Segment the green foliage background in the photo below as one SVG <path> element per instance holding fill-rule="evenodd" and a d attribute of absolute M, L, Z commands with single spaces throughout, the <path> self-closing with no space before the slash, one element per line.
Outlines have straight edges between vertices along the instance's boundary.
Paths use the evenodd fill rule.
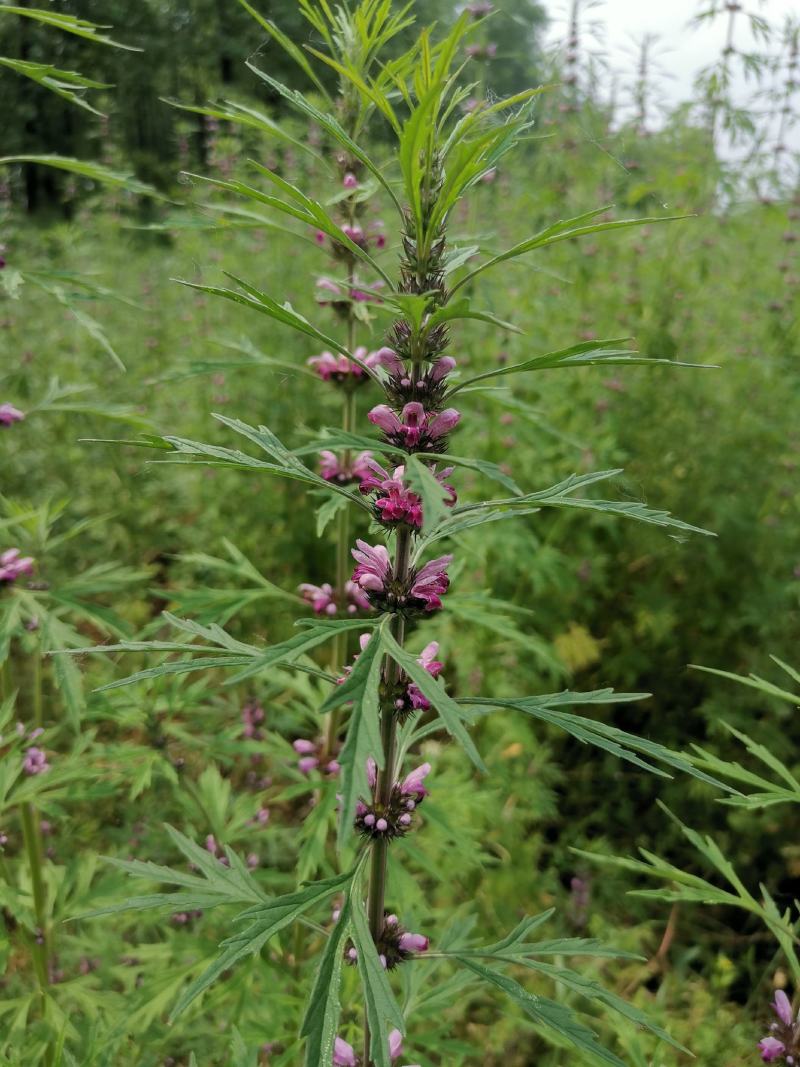
<path fill-rule="evenodd" d="M 596 336 L 633 336 L 647 356 L 715 364 L 720 369 L 630 368 L 515 377 L 502 391 L 464 396 L 458 453 L 491 459 L 543 487 L 583 470 L 625 467 L 617 494 L 662 507 L 718 535 L 684 541 L 609 517 L 552 511 L 464 536 L 447 612 L 427 623 L 418 640 L 438 639 L 451 693 L 504 695 L 608 686 L 653 694 L 645 703 L 596 710 L 605 721 L 682 751 L 694 741 L 731 756 L 723 722 L 738 726 L 792 765 L 800 733 L 790 705 L 687 668 L 694 663 L 771 676 L 770 653 L 795 664 L 800 625 L 798 345 L 800 203 L 792 197 L 716 201 L 721 172 L 702 129 L 679 116 L 648 137 L 629 126 L 610 132 L 604 111 L 584 101 L 577 116 L 561 112 L 556 97 L 541 104 L 541 139 L 457 215 L 458 243 L 487 232 L 498 249 L 550 222 L 609 201 L 625 216 L 661 205 L 696 217 L 666 226 L 564 244 L 480 281 L 485 307 L 526 331 L 502 340 L 478 323 L 452 346 L 460 366 L 477 372 Z M 13 170 L 3 222 L 5 298 L 0 303 L 0 393 L 31 414 L 2 435 L 2 500 L 6 517 L 33 501 L 67 502 L 64 524 L 99 518 L 41 561 L 42 578 L 57 585 L 109 560 L 146 574 L 100 596 L 131 633 L 159 634 L 161 608 L 226 626 L 243 640 L 280 640 L 304 608 L 259 586 L 259 574 L 291 594 L 300 582 L 330 580 L 333 556 L 290 484 L 238 472 L 159 466 L 138 449 L 85 442 L 147 430 L 228 443 L 209 410 L 264 424 L 293 446 L 338 417 L 336 398 L 304 369 L 315 348 L 247 313 L 168 282 L 171 276 L 214 285 L 231 269 L 322 323 L 308 278 L 327 269 L 324 253 L 277 230 L 219 222 L 202 188 L 179 186 L 193 206 L 155 205 L 68 179 L 38 193 L 70 205 L 68 218 L 30 216 L 30 179 Z M 646 847 L 686 869 L 709 873 L 654 802 L 660 797 L 685 823 L 713 833 L 751 890 L 763 881 L 782 908 L 800 894 L 800 861 L 787 808 L 752 813 L 726 808 L 699 782 L 653 778 L 532 722 L 498 711 L 475 731 L 491 773 L 478 783 L 452 747 L 430 742 L 425 754 L 436 765 L 423 833 L 403 843 L 390 888 L 410 929 L 458 931 L 469 912 L 488 930 L 510 930 L 520 917 L 555 905 L 558 933 L 587 933 L 644 955 L 648 962 L 595 960 L 598 977 L 646 1010 L 709 1067 L 752 1063 L 776 969 L 775 949 L 756 924 L 721 906 L 698 910 L 624 896 L 638 884 L 629 872 L 591 866 L 571 849 L 627 855 Z M 324 842 L 334 821 L 335 789 L 297 774 L 291 739 L 313 735 L 321 691 L 313 679 L 280 673 L 231 689 L 215 671 L 88 695 L 81 744 L 66 726 L 49 664 L 44 679 L 52 761 L 82 772 L 64 787 L 41 780 L 54 915 L 69 919 L 131 893 L 129 878 L 98 861 L 101 855 L 179 864 L 165 819 L 201 845 L 207 834 L 260 861 L 256 874 L 267 891 L 289 891 L 300 877 L 332 873 Z M 239 966 L 173 1027 L 166 1021 L 183 985 L 213 953 L 226 925 L 213 911 L 186 923 L 148 914 L 57 924 L 55 937 L 65 1041 L 79 1064 L 241 1064 L 297 1064 L 297 1023 L 320 947 L 312 930 L 282 935 L 259 959 Z M 64 108 L 2 78 L 3 112 L 16 114 L 9 151 L 42 150 L 26 136 L 32 122 L 48 151 L 100 155 L 175 194 L 181 135 L 195 138 L 185 162 L 214 175 L 242 175 L 252 154 L 325 199 L 325 175 L 300 152 L 206 125 L 185 128 L 157 94 L 201 102 L 218 91 L 257 96 L 240 65 L 260 41 L 244 11 L 198 0 L 192 5 L 74 5 L 148 51 L 87 66 L 67 42 L 57 64 L 118 82 L 109 136 L 98 121 L 72 137 L 60 121 Z M 414 1023 L 406 1057 L 422 1064 L 559 1065 L 575 1059 L 473 986 L 416 989 L 415 967 L 401 975 Z M 30 899 L 17 828 L 9 808 L 4 864 L 0 1047 L 9 1065 L 37 1062 L 39 1033 L 24 1013 L 28 975 L 18 925 Z M 690 1062 L 629 1025 L 602 1034 L 631 1065 Z M 81 659 L 86 691 L 147 664 L 135 656 Z M 123 374 L 75 319 L 75 307 L 97 320 L 127 369 Z M 243 739 L 240 709 L 253 698 L 266 709 L 263 741 Z M 24 710 L 32 686 L 24 641 L 14 648 L 12 682 Z M 17 269 L 47 271 L 67 303 L 18 278 Z M 55 378 L 88 391 L 34 410 Z M 86 645 L 105 639 L 97 621 L 82 619 L 76 627 Z M 581 907 L 569 885 L 577 875 L 589 883 L 589 905 Z M 77 274 L 125 299 L 98 296 L 75 280 Z M 260 806 L 271 809 L 266 829 L 251 824 Z M 465 471 L 459 495 L 478 495 Z"/>

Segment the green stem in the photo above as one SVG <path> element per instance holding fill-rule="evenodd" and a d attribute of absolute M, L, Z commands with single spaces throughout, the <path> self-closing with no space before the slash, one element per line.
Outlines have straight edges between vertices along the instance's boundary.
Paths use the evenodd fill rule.
<path fill-rule="evenodd" d="M 383 927 L 385 908 L 389 842 L 384 838 L 376 838 L 373 843 L 371 861 L 367 910 L 370 930 L 373 940 L 377 942 Z M 397 721 L 394 707 L 389 702 L 381 711 L 381 738 L 384 767 L 378 773 L 376 788 L 376 799 L 380 805 L 388 805 L 396 778 L 396 757 Z M 394 572 L 399 581 L 404 581 L 408 572 L 410 558 L 411 536 L 409 527 L 401 526 L 398 531 L 395 555 Z M 383 677 L 390 693 L 400 677 L 400 667 L 387 655 L 383 665 Z M 392 633 L 398 644 L 402 645 L 405 634 L 405 619 L 397 613 L 392 620 Z M 368 1019 L 365 1019 L 364 1035 L 364 1067 L 371 1065 L 370 1050 L 371 1043 Z"/>
<path fill-rule="evenodd" d="M 20 808 L 24 844 L 30 871 L 34 903 L 34 915 L 37 928 L 37 939 L 33 948 L 34 967 L 37 973 L 41 993 L 43 998 L 49 981 L 47 950 L 47 919 L 46 896 L 42 874 L 43 860 L 38 814 L 32 804 L 26 802 Z"/>
<path fill-rule="evenodd" d="M 33 655 L 32 701 L 34 726 L 37 728 L 43 728 L 43 683 L 42 660 L 41 646 L 39 643 Z"/>

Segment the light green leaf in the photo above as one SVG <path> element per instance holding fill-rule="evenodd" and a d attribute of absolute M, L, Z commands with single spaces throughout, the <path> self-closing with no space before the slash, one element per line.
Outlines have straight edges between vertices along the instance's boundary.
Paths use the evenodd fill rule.
<path fill-rule="evenodd" d="M 568 1040 L 580 1050 L 594 1055 L 615 1067 L 627 1067 L 624 1061 L 598 1043 L 595 1033 L 580 1022 L 570 1009 L 549 999 L 530 993 L 513 979 L 470 958 L 456 953 L 455 957 L 462 966 L 470 970 L 484 981 L 507 995 L 535 1022 L 546 1029 L 550 1029 Z"/>
<path fill-rule="evenodd" d="M 351 899 L 351 887 L 347 887 L 339 918 L 328 939 L 309 998 L 300 1032 L 301 1036 L 307 1038 L 305 1058 L 306 1067 L 331 1064 L 341 1010 L 339 994 L 346 943 L 350 934 L 352 906 Z"/>
<path fill-rule="evenodd" d="M 370 1032 L 372 1036 L 371 1047 L 371 1056 L 376 1067 L 391 1067 L 388 1042 L 389 1024 L 405 1033 L 405 1023 L 391 988 L 386 970 L 381 963 L 370 931 L 363 905 L 359 899 L 353 898 L 352 923 L 353 939 L 358 956 L 357 960 Z"/>

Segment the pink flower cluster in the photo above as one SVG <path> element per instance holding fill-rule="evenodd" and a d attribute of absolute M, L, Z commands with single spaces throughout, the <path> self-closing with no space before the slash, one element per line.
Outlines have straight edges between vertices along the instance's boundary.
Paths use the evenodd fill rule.
<path fill-rule="evenodd" d="M 399 416 L 386 404 L 377 405 L 368 414 L 369 421 L 383 430 L 388 441 L 400 448 L 410 451 L 433 449 L 441 449 L 443 438 L 453 430 L 460 420 L 460 413 L 454 408 L 448 408 L 438 413 L 427 412 L 421 403 L 412 400 L 404 406 Z"/>
<path fill-rule="evenodd" d="M 0 405 L 0 426 L 9 426 L 16 422 L 22 421 L 25 417 L 23 412 L 10 403 L 7 402 Z"/>
<path fill-rule="evenodd" d="M 387 550 L 383 545 L 371 546 L 359 539 L 352 553 L 357 565 L 351 578 L 367 595 L 371 604 L 377 608 L 389 610 L 431 612 L 442 607 L 441 597 L 449 588 L 449 578 L 445 570 L 454 557 L 447 555 L 430 561 L 419 570 L 412 569 L 404 580 L 399 580 L 394 574 Z"/>
<path fill-rule="evenodd" d="M 777 990 L 772 1004 L 777 1020 L 770 1025 L 770 1035 L 761 1039 L 758 1046 L 763 1062 L 770 1062 L 783 1058 L 788 1067 L 800 1063 L 800 1011 L 795 1018 L 790 1000 L 783 990 Z"/>
<path fill-rule="evenodd" d="M 371 457 L 363 463 L 364 472 L 359 487 L 364 496 L 376 491 L 375 507 L 379 515 L 380 521 L 387 525 L 406 524 L 416 529 L 421 528 L 423 518 L 421 498 L 404 484 L 405 467 L 401 465 L 390 474 Z M 449 467 L 437 473 L 434 466 L 432 472 L 437 480 L 448 492 L 447 506 L 453 506 L 457 498 L 454 488 L 443 481 L 452 473 L 454 467 Z"/>
<path fill-rule="evenodd" d="M 361 1061 L 350 1044 L 338 1037 L 335 1042 L 332 1063 L 334 1067 L 361 1067 Z M 401 1032 L 396 1029 L 390 1032 L 388 1039 L 390 1057 L 393 1061 L 401 1055 L 403 1041 Z M 406 1067 L 420 1067 L 420 1065 L 406 1065 Z"/>
<path fill-rule="evenodd" d="M 301 773 L 307 775 L 319 767 L 323 749 L 323 744 L 322 740 L 314 741 L 299 738 L 292 741 L 292 746 L 300 758 L 297 762 L 297 766 Z M 340 765 L 336 759 L 332 759 L 325 764 L 324 771 L 334 776 L 340 772 Z"/>
<path fill-rule="evenodd" d="M 371 805 L 359 801 L 356 806 L 355 828 L 366 837 L 391 839 L 406 835 L 413 821 L 413 812 L 429 793 L 423 782 L 431 769 L 430 764 L 424 763 L 415 769 L 401 781 L 395 783 L 391 791 L 390 799 L 387 805 L 381 805 L 374 798 Z M 377 767 L 374 759 L 370 757 L 367 762 L 367 781 L 374 794 L 377 784 Z"/>
<path fill-rule="evenodd" d="M 367 377 L 365 370 L 360 364 L 343 355 L 334 356 L 331 352 L 325 351 L 319 355 L 312 357 L 307 361 L 308 365 L 314 368 L 324 382 L 330 381 L 336 384 L 340 384 L 364 381 Z M 365 346 L 360 346 L 354 351 L 354 356 L 366 366 L 371 368 L 377 365 L 377 352 L 370 353 Z"/>
<path fill-rule="evenodd" d="M 328 481 L 334 481 L 340 484 L 344 485 L 354 481 L 362 481 L 368 474 L 367 462 L 372 459 L 372 453 L 368 451 L 361 452 L 347 465 L 343 464 L 333 451 L 323 449 L 320 453 L 320 475 Z"/>
<path fill-rule="evenodd" d="M 33 572 L 34 562 L 33 557 L 22 557 L 19 548 L 11 548 L 0 554 L 0 583 L 11 583 L 23 575 L 28 575 Z"/>
<path fill-rule="evenodd" d="M 336 592 L 328 582 L 318 586 L 308 583 L 303 583 L 298 587 L 302 596 L 313 608 L 316 614 L 323 614 L 334 617 L 339 611 L 339 605 Z M 347 614 L 353 615 L 360 611 L 368 611 L 372 608 L 370 601 L 358 584 L 354 580 L 346 582 L 344 593 Z"/>

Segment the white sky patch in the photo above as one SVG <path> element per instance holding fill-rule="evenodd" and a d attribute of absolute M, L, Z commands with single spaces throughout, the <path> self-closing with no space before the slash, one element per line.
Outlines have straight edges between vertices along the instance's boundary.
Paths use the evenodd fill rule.
<path fill-rule="evenodd" d="M 645 34 L 656 34 L 658 39 L 653 48 L 656 72 L 653 100 L 667 108 L 693 99 L 693 84 L 700 70 L 719 60 L 724 47 L 727 27 L 725 15 L 697 28 L 690 26 L 691 19 L 708 4 L 693 0 L 600 0 L 583 16 L 588 29 L 581 46 L 606 56 L 618 79 L 617 98 L 622 106 L 630 101 L 630 90 L 635 78 L 640 43 Z M 745 0 L 744 7 L 761 15 L 777 30 L 789 14 L 800 16 L 800 0 Z M 544 0 L 551 23 L 545 40 L 551 45 L 563 40 L 566 35 L 568 0 Z M 744 18 L 739 15 L 733 45 L 744 51 L 777 51 L 777 40 L 768 46 L 753 40 Z M 734 84 L 734 100 L 739 105 L 752 104 L 757 84 L 737 73 Z M 786 140 L 791 149 L 800 150 L 800 127 L 796 126 Z M 755 105 L 761 110 L 769 108 L 769 102 L 762 100 Z M 658 107 L 653 110 L 653 123 L 658 126 Z"/>

